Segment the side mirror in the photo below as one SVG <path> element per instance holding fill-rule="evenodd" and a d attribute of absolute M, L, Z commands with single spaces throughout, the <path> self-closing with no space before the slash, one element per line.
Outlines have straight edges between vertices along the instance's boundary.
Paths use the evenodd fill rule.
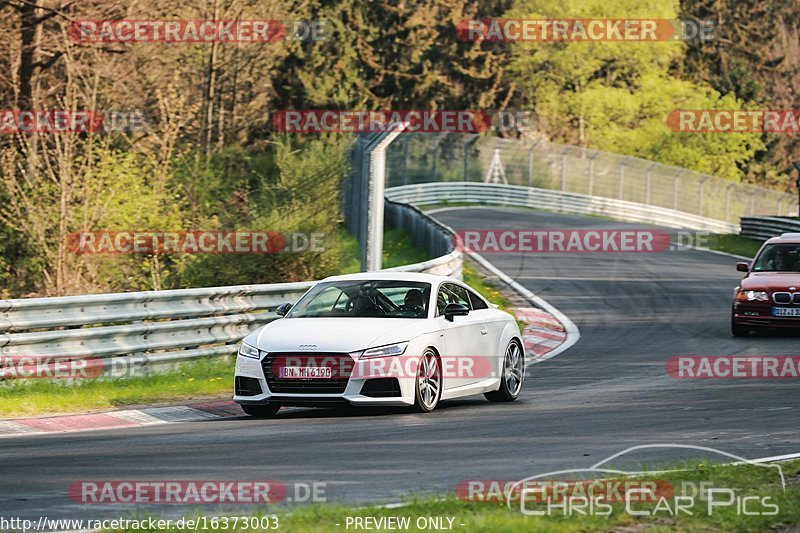
<path fill-rule="evenodd" d="M 280 305 L 279 305 L 277 309 L 276 310 L 276 314 L 279 316 L 285 316 L 292 307 L 292 303 L 284 303 Z"/>
<path fill-rule="evenodd" d="M 462 304 L 455 303 L 451 303 L 446 305 L 444 312 L 445 319 L 449 321 L 453 321 L 455 316 L 465 316 L 469 314 L 470 310 L 466 305 Z"/>
<path fill-rule="evenodd" d="M 748 272 L 749 270 L 749 263 L 745 262 L 737 262 L 736 267 L 737 271 L 742 272 Z"/>

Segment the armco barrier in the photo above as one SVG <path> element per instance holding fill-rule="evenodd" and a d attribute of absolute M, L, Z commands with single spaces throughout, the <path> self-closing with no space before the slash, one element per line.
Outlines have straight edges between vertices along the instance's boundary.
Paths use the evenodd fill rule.
<path fill-rule="evenodd" d="M 594 215 L 602 215 L 621 220 L 646 223 L 670 227 L 709 231 L 720 233 L 738 233 L 739 226 L 722 221 L 703 217 L 671 209 L 641 204 L 610 198 L 589 196 L 582 194 L 512 185 L 468 182 L 432 182 L 412 185 L 399 186 L 386 189 L 386 197 L 393 201 L 419 205 L 428 205 L 446 202 L 459 202 L 536 208 L 562 213 Z"/>
<path fill-rule="evenodd" d="M 793 217 L 742 217 L 741 222 L 741 235 L 755 240 L 764 241 L 772 237 L 778 236 L 786 232 L 800 233 L 800 220 Z"/>

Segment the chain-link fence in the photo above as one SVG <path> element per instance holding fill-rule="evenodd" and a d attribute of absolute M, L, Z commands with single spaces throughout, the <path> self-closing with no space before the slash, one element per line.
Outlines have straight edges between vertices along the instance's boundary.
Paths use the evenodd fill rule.
<path fill-rule="evenodd" d="M 765 215 L 795 215 L 798 209 L 795 195 L 734 182 L 717 177 L 628 156 L 545 142 L 524 142 L 487 136 L 460 134 L 403 134 L 390 146 L 386 155 L 387 187 L 437 181 L 500 182 L 618 199 L 667 208 L 737 224 L 742 216 Z"/>

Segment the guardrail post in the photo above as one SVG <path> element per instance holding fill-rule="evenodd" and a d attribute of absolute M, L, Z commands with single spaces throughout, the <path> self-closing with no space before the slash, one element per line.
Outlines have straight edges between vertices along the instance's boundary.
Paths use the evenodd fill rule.
<path fill-rule="evenodd" d="M 729 205 L 730 203 L 730 193 L 735 185 L 734 183 L 730 183 L 726 189 L 724 209 L 725 217 L 725 221 L 730 221 Z"/>
<path fill-rule="evenodd" d="M 408 177 L 408 171 L 409 149 L 409 137 L 404 138 L 403 151 L 403 164 L 402 168 L 403 180 L 404 185 L 408 185 L 409 182 Z"/>
<path fill-rule="evenodd" d="M 435 180 L 436 182 L 437 162 L 439 144 L 438 141 L 434 142 L 432 159 L 432 163 L 431 176 L 434 182 Z"/>
<path fill-rule="evenodd" d="M 361 266 L 362 271 L 373 271 L 380 270 L 382 265 L 384 211 L 384 195 L 386 175 L 386 149 L 400 134 L 407 126 L 407 124 L 392 123 L 388 126 L 385 131 L 374 138 L 369 144 L 363 155 L 369 161 L 369 171 L 367 183 L 368 193 L 368 201 L 366 206 L 357 206 L 361 209 L 366 208 L 366 242 L 362 243 Z"/>
<path fill-rule="evenodd" d="M 465 143 L 463 146 L 463 181 L 468 181 L 468 148 L 469 144 Z"/>
<path fill-rule="evenodd" d="M 532 178 L 533 172 L 533 151 L 536 145 L 537 144 L 533 144 L 528 151 L 528 186 L 531 187 L 533 182 Z"/>
<path fill-rule="evenodd" d="M 673 209 L 677 210 L 678 202 L 679 179 L 679 177 L 683 174 L 683 170 L 674 176 L 673 187 Z"/>
<path fill-rule="evenodd" d="M 701 181 L 699 189 L 698 210 L 698 216 L 702 216 L 703 209 L 704 193 L 704 189 L 705 183 L 708 177 L 704 177 Z"/>

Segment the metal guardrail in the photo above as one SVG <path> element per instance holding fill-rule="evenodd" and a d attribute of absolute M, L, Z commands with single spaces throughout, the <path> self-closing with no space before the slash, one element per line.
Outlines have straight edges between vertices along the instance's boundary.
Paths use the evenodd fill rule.
<path fill-rule="evenodd" d="M 399 186 L 386 189 L 386 197 L 394 201 L 418 205 L 428 205 L 446 202 L 460 202 L 537 208 L 562 213 L 601 215 L 627 221 L 647 223 L 670 227 L 709 231 L 720 233 L 735 233 L 740 230 L 737 225 L 684 212 L 666 208 L 603 197 L 596 197 L 582 194 L 512 185 L 468 182 L 433 182 L 413 185 Z"/>
<path fill-rule="evenodd" d="M 741 222 L 741 236 L 761 241 L 789 232 L 800 233 L 800 220 L 794 217 L 742 217 Z"/>
<path fill-rule="evenodd" d="M 386 199 L 384 209 L 385 223 L 392 227 L 404 229 L 410 233 L 412 243 L 418 248 L 427 250 L 429 255 L 437 258 L 420 264 L 385 269 L 391 271 L 416 271 L 420 268 L 426 272 L 441 275 L 451 276 L 458 279 L 462 279 L 462 260 L 461 253 L 453 250 L 453 230 L 426 215 L 416 207 Z"/>
<path fill-rule="evenodd" d="M 0 300 L 0 356 L 56 357 L 101 359 L 105 369 L 134 370 L 203 357 L 234 354 L 239 341 L 251 331 L 278 318 L 274 311 L 280 303 L 298 300 L 315 282 L 251 285 L 45 298 Z M 461 278 L 462 254 L 453 249 L 450 230 L 411 206 L 386 202 L 387 224 L 409 230 L 415 243 L 436 258 L 387 270 L 410 272 L 425 272 Z"/>
<path fill-rule="evenodd" d="M 151 365 L 208 356 L 235 353 L 238 341 L 255 328 L 276 319 L 274 310 L 281 302 L 297 300 L 314 282 L 253 285 L 44 298 L 0 300 L 0 355 L 9 356 L 92 358 L 104 359 L 104 367 L 118 367 L 122 365 Z"/>

